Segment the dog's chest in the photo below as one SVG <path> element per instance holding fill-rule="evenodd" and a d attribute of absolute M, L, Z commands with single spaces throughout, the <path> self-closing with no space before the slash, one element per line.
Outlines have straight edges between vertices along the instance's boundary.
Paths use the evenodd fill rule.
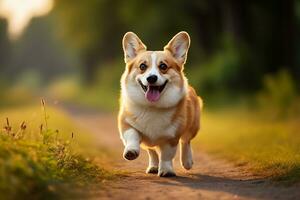
<path fill-rule="evenodd" d="M 150 108 L 135 108 L 130 110 L 130 111 L 132 115 L 126 118 L 126 120 L 129 124 L 135 128 L 145 137 L 149 140 L 154 143 L 158 140 L 165 139 L 170 139 L 175 137 L 178 126 L 178 123 L 174 118 L 175 109 L 160 111 L 162 110 L 153 110 Z"/>

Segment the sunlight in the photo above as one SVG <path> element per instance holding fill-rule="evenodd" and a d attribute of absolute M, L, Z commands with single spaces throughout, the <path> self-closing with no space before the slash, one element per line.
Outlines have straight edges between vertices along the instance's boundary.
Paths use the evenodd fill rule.
<path fill-rule="evenodd" d="M 8 29 L 11 39 L 15 39 L 18 38 L 29 23 L 32 18 L 35 17 L 44 15 L 50 12 L 53 7 L 53 0 L 0 0 L 0 16 L 6 18 L 8 21 Z"/>

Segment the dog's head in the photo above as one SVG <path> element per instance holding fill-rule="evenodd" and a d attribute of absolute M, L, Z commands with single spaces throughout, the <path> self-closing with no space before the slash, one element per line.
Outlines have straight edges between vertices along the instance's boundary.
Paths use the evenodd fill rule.
<path fill-rule="evenodd" d="M 169 43 L 165 46 L 163 51 L 147 51 L 146 47 L 134 32 L 127 32 L 123 38 L 124 59 L 126 64 L 126 69 L 122 77 L 121 83 L 122 89 L 122 95 L 123 95 L 133 102 L 138 104 L 158 107 L 162 108 L 171 107 L 177 104 L 183 97 L 186 93 L 187 87 L 187 82 L 183 72 L 184 65 L 186 61 L 188 51 L 190 44 L 190 38 L 187 32 L 180 32 L 171 39 Z"/>

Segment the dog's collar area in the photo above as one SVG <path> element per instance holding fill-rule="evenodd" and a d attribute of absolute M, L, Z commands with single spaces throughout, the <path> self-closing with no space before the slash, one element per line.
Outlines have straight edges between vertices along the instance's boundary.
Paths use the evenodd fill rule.
<path fill-rule="evenodd" d="M 141 81 L 142 80 L 138 80 L 138 81 L 144 92 L 147 92 L 148 88 L 150 90 L 157 90 L 161 93 L 165 87 L 168 81 L 167 79 L 164 84 L 160 86 L 156 86 L 152 85 L 145 86 Z"/>

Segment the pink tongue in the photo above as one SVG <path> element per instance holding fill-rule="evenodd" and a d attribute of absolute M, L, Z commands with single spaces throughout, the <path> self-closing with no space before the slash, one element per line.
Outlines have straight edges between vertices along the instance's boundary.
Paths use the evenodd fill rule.
<path fill-rule="evenodd" d="M 145 97 L 149 100 L 147 101 L 153 102 L 157 101 L 160 97 L 160 92 L 158 90 L 154 89 L 152 89 L 149 87 L 145 94 Z"/>

